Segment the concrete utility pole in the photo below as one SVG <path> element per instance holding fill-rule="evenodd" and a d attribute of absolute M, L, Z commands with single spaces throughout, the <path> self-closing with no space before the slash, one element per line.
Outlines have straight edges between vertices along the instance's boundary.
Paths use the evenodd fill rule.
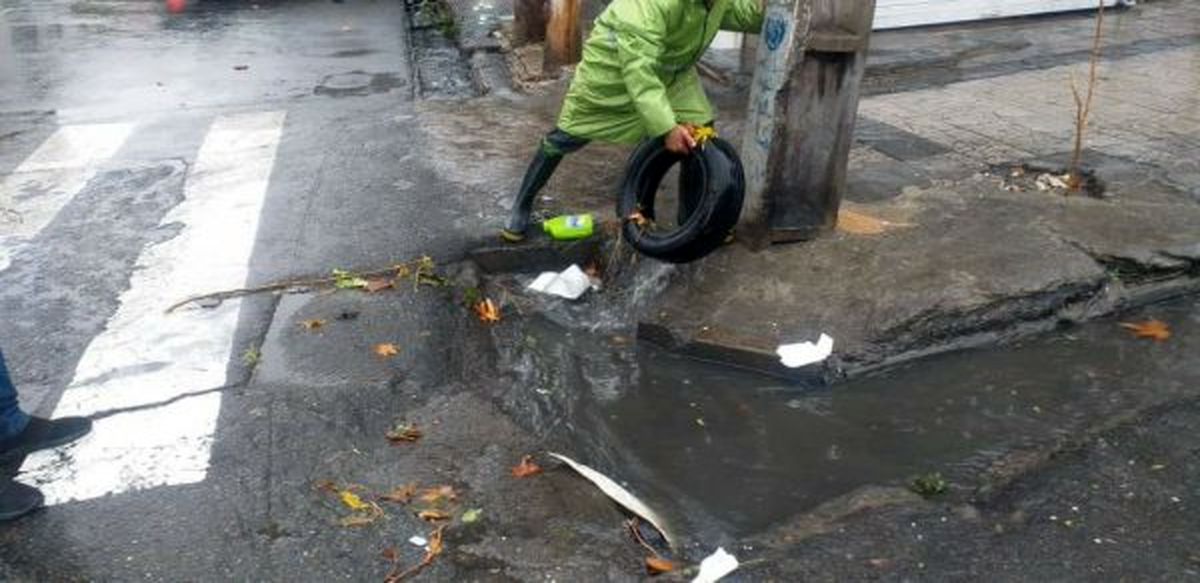
<path fill-rule="evenodd" d="M 764 28 L 759 41 L 756 70 L 751 91 L 746 130 L 741 153 L 746 170 L 747 196 L 739 237 L 758 249 L 770 243 L 810 239 L 836 224 L 837 211 L 846 185 L 846 170 L 876 0 L 767 0 Z"/>

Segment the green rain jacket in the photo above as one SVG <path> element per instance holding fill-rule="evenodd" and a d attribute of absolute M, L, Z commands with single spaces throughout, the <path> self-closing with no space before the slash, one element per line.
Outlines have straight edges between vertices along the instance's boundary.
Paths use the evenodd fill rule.
<path fill-rule="evenodd" d="M 560 113 L 558 128 L 575 137 L 611 143 L 634 143 L 646 137 L 665 134 L 679 123 L 705 124 L 713 121 L 712 109 L 694 67 L 719 30 L 758 33 L 762 25 L 762 8 L 759 0 L 614 0 L 595 21 Z"/>

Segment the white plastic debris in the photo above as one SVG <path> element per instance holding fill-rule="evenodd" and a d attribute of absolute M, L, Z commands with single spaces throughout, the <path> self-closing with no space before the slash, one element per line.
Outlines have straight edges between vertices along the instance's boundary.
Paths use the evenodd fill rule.
<path fill-rule="evenodd" d="M 631 512 L 648 522 L 658 530 L 671 548 L 675 548 L 676 542 L 674 538 L 666 528 L 663 520 L 650 508 L 643 502 L 623 487 L 607 476 L 566 456 L 548 451 L 548 455 L 565 463 L 578 473 L 598 487 L 607 496 Z"/>
<path fill-rule="evenodd" d="M 425 547 L 428 543 L 427 539 L 419 535 L 415 535 L 407 540 L 411 544 L 418 547 Z"/>
<path fill-rule="evenodd" d="M 713 583 L 724 577 L 738 568 L 739 564 L 738 560 L 731 554 L 727 552 L 720 546 L 714 553 L 707 557 L 701 562 L 699 572 L 696 577 L 692 580 L 692 583 Z"/>
<path fill-rule="evenodd" d="M 590 289 L 595 288 L 595 283 L 579 266 L 573 264 L 561 273 L 551 272 L 542 272 L 527 288 L 533 291 L 561 297 L 573 300 L 577 299 Z"/>
<path fill-rule="evenodd" d="M 823 361 L 832 354 L 834 340 L 826 334 L 822 333 L 816 343 L 810 342 L 804 342 L 782 345 L 777 348 L 777 352 L 783 364 L 790 368 L 796 368 Z"/>

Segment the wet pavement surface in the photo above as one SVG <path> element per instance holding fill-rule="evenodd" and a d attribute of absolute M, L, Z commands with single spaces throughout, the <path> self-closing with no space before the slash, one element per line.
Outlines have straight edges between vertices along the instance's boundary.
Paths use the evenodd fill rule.
<path fill-rule="evenodd" d="M 525 454 L 560 450 L 616 478 L 662 513 L 683 542 L 675 557 L 694 563 L 721 544 L 749 562 L 741 580 L 949 579 L 995 575 L 1008 579 L 1180 578 L 1197 576 L 1197 446 L 1200 311 L 1193 297 L 1123 315 L 1120 319 L 1160 318 L 1175 332 L 1167 343 L 1135 339 L 1112 320 L 1066 327 L 1004 349 L 954 352 L 836 385 L 791 382 L 674 356 L 636 340 L 629 315 L 661 291 L 670 269 L 642 263 L 633 288 L 615 287 L 573 306 L 523 295 L 521 277 L 484 278 L 460 262 L 508 192 L 500 149 L 525 148 L 522 135 L 488 121 L 511 105 L 459 99 L 470 92 L 465 66 L 437 27 L 411 30 L 403 2 L 194 2 L 175 15 L 158 3 L 125 1 L 39 2 L 0 0 L 0 341 L 28 408 L 45 415 L 76 411 L 97 417 L 97 431 L 75 447 L 33 457 L 6 472 L 47 491 L 51 507 L 0 529 L 0 575 L 7 580 L 382 580 L 393 566 L 380 555 L 389 548 L 409 567 L 425 553 L 407 540 L 433 530 L 407 506 L 380 501 L 385 517 L 365 527 L 341 526 L 349 511 L 322 484 L 355 489 L 368 499 L 406 484 L 453 486 L 445 551 L 422 576 L 430 580 L 638 580 L 644 554 L 624 532 L 625 515 L 579 477 L 541 457 L 545 474 L 516 480 L 509 470 Z M 162 312 L 191 294 L 352 269 L 380 268 L 426 254 L 447 281 L 367 293 L 305 287 Z M 477 291 L 497 297 L 505 308 L 504 322 L 482 327 L 464 306 Z M 949 491 L 927 501 L 905 491 L 912 477 L 941 473 Z M 418 443 L 393 445 L 383 436 L 400 421 L 425 430 Z M 885 150 L 894 132 L 883 123 L 866 135 Z M 381 343 L 395 344 L 399 354 L 387 359 L 372 352 Z M 463 521 L 467 509 L 481 509 L 480 521 Z"/>

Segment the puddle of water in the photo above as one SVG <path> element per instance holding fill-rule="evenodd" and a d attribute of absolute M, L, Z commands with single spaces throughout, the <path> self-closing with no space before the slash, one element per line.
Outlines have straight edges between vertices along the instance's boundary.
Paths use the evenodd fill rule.
<path fill-rule="evenodd" d="M 503 399 L 508 409 L 554 445 L 626 483 L 666 515 L 686 536 L 707 539 L 750 534 L 866 484 L 903 484 L 915 475 L 938 470 L 953 484 L 975 485 L 979 472 L 1009 450 L 1084 429 L 1101 417 L 1200 392 L 1200 361 L 1193 357 L 1200 345 L 1200 302 L 1190 300 L 1154 308 L 1126 318 L 1157 317 L 1170 323 L 1176 333 L 1168 343 L 1135 340 L 1112 321 L 1096 322 L 1010 347 L 942 355 L 871 377 L 829 387 L 801 387 L 742 371 L 680 358 L 611 333 L 574 332 L 537 317 L 507 338 L 497 338 L 502 368 L 517 378 Z"/>

